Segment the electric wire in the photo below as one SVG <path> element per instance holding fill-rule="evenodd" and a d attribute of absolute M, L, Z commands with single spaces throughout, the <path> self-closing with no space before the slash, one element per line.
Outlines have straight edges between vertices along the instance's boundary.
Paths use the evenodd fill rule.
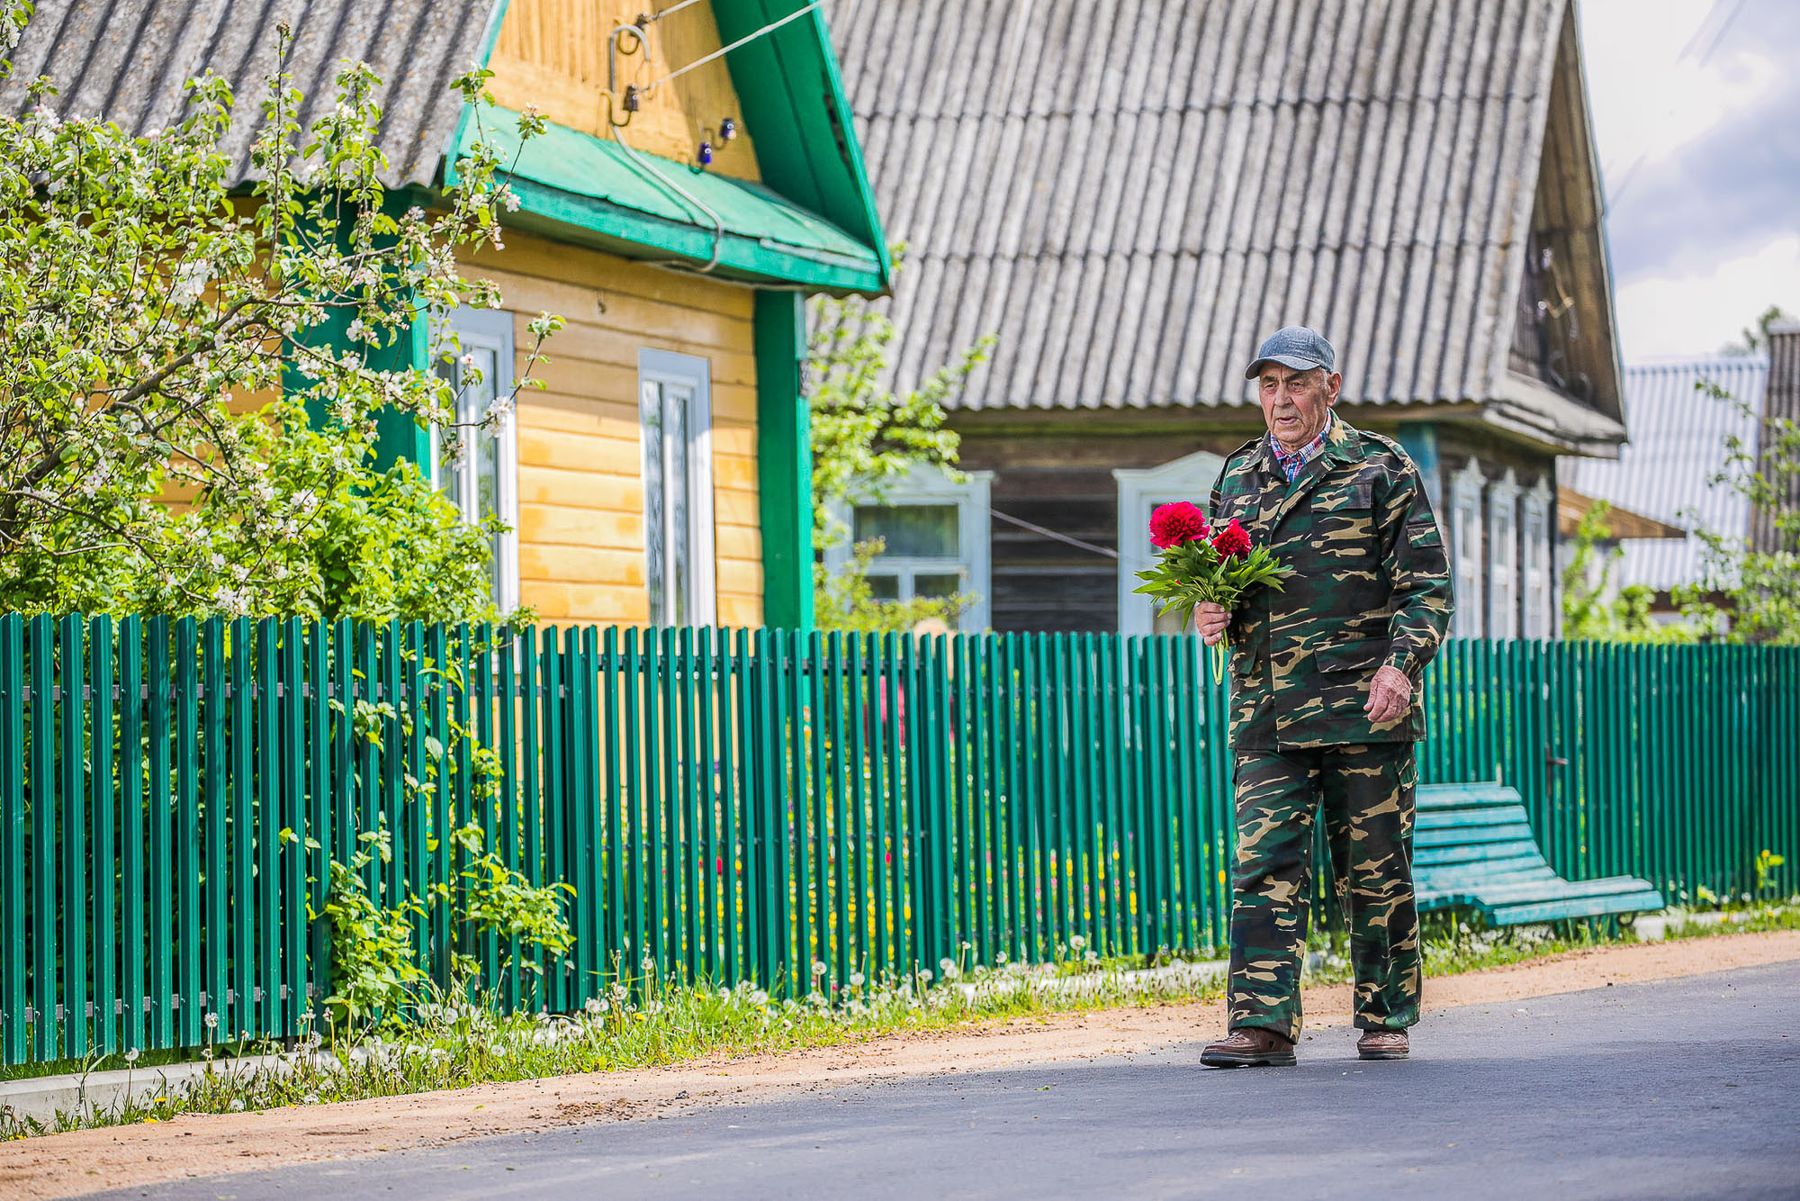
<path fill-rule="evenodd" d="M 1606 215 L 1623 197 L 1637 173 L 1651 154 L 1652 148 L 1646 146 L 1633 160 L 1621 174 L 1618 184 L 1603 200 L 1602 216 Z M 1719 24 L 1709 43 L 1696 64 L 1697 70 L 1705 67 L 1746 5 L 1747 0 L 1736 0 L 1735 5 Z M 1714 0 L 1713 6 L 1670 67 L 1671 72 L 1690 56 L 1698 45 L 1713 15 L 1728 0 Z M 1673 114 L 1676 106 L 1672 105 L 1665 115 Z"/>
<path fill-rule="evenodd" d="M 1039 535 L 1097 555 L 1117 560 L 1120 554 L 1117 550 L 1096 545 L 1046 528 L 990 507 L 990 515 L 1003 521 Z"/>

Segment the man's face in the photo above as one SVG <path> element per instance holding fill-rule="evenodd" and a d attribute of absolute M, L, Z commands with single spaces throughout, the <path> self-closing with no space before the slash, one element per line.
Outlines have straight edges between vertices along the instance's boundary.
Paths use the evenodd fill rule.
<path fill-rule="evenodd" d="M 1259 399 L 1267 428 L 1284 450 L 1293 451 L 1305 446 L 1324 429 L 1341 387 L 1341 374 L 1326 372 L 1322 367 L 1299 372 L 1278 363 L 1269 362 L 1263 365 L 1259 377 Z"/>

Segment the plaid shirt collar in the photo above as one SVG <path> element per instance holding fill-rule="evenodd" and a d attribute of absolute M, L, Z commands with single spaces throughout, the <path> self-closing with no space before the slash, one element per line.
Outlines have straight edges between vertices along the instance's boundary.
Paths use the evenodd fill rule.
<path fill-rule="evenodd" d="M 1273 458 L 1288 482 L 1292 483 L 1304 468 L 1306 464 L 1323 451 L 1336 420 L 1335 413 L 1331 413 L 1325 426 L 1316 437 L 1304 446 L 1292 452 L 1285 451 L 1271 432 L 1266 438 Z"/>

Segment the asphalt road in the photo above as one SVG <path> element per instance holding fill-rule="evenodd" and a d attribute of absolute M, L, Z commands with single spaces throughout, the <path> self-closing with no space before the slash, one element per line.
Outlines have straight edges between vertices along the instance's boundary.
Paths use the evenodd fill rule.
<path fill-rule="evenodd" d="M 1653 984 L 1617 987 L 1432 1015 L 1415 1033 L 1412 1062 L 1359 1064 L 1348 1029 L 1323 1030 L 1302 1044 L 1298 1069 L 1202 1070 L 1198 1042 L 1155 1055 L 857 1086 L 801 1098 L 719 1108 L 683 1116 L 461 1142 L 449 1147 L 105 1194 L 116 1198 L 428 1198 L 432 1201 L 589 1198 L 790 1199 L 1143 1197 L 1328 1198 L 1800 1198 L 1800 963 Z"/>

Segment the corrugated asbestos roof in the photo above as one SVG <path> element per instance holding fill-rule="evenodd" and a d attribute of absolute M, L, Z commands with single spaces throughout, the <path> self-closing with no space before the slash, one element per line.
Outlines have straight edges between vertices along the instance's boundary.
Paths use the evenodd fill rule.
<path fill-rule="evenodd" d="M 834 36 L 888 235 L 912 246 L 891 309 L 902 333 L 894 373 L 906 385 L 985 332 L 1000 333 L 998 350 L 961 402 L 965 408 L 1087 408 L 1237 403 L 1250 397 L 1241 370 L 1261 335 L 1292 319 L 1322 327 L 1341 350 L 1347 400 L 1399 402 L 1489 398 L 1505 366 L 1564 0 L 863 0 L 833 9 Z"/>
<path fill-rule="evenodd" d="M 1739 493 L 1709 480 L 1725 466 L 1725 438 L 1735 435 L 1747 446 L 1755 446 L 1757 419 L 1741 412 L 1735 403 L 1714 398 L 1699 387 L 1705 381 L 1764 412 L 1769 365 L 1767 357 L 1746 355 L 1689 359 L 1628 366 L 1625 371 L 1626 412 L 1631 438 L 1616 461 L 1566 458 L 1560 461 L 1562 479 L 1578 491 L 1686 529 L 1704 528 L 1742 538 L 1749 536 L 1750 506 Z M 1703 555 L 1703 545 L 1692 535 L 1685 539 L 1625 539 L 1621 543 L 1625 555 L 1613 574 L 1619 585 L 1642 583 L 1660 591 L 1699 579 Z"/>
<path fill-rule="evenodd" d="M 477 63 L 496 0 L 39 0 L 14 56 L 14 75 L 0 90 L 0 104 L 16 112 L 32 79 L 47 74 L 60 88 L 56 109 L 63 114 L 102 115 L 131 132 L 146 132 L 179 122 L 185 110 L 183 83 L 209 69 L 229 81 L 237 98 L 236 117 L 225 149 L 234 155 L 240 180 L 250 177 L 249 151 L 260 123 L 260 106 L 276 64 L 277 25 L 286 22 L 294 36 L 287 70 L 306 100 L 302 129 L 335 101 L 334 80 L 344 61 L 366 61 L 384 82 L 382 144 L 390 165 L 384 183 L 433 185 L 461 114 L 461 98 L 448 90 L 453 79 Z"/>

